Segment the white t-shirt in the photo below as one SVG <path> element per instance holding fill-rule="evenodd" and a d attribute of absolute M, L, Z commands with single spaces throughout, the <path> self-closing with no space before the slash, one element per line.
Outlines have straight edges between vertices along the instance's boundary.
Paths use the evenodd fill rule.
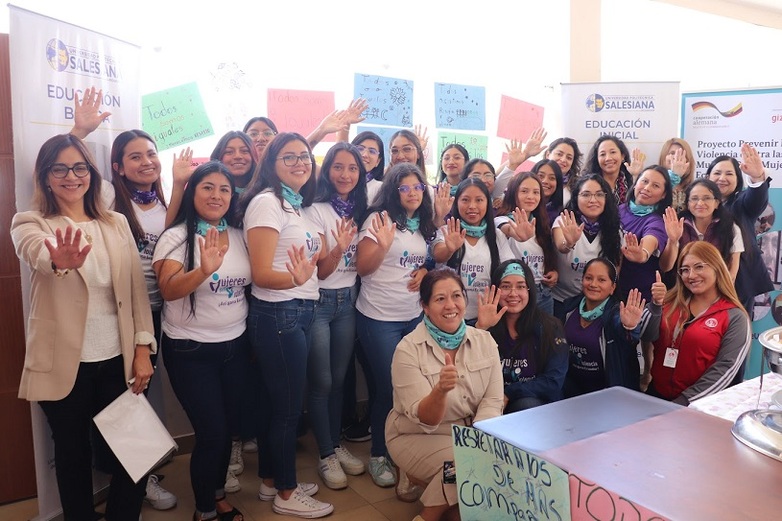
<path fill-rule="evenodd" d="M 155 200 L 156 205 L 147 210 L 142 210 L 137 204 L 132 202 L 134 212 L 139 223 L 145 234 L 144 238 L 137 242 L 141 263 L 152 309 L 157 311 L 163 307 L 163 301 L 152 265 L 153 254 L 160 235 L 165 230 L 166 209 L 159 200 Z"/>
<path fill-rule="evenodd" d="M 478 314 L 479 295 L 483 294 L 486 288 L 491 285 L 491 256 L 486 235 L 473 246 L 466 239 L 464 244 L 465 250 L 461 262 L 459 272 L 468 296 L 465 312 L 465 319 L 469 320 L 476 319 Z M 496 230 L 496 240 L 500 262 L 514 258 L 509 246 L 508 240 L 503 233 Z M 433 244 L 445 242 L 442 227 L 438 232 Z M 437 267 L 447 265 L 447 263 L 441 263 Z"/>
<path fill-rule="evenodd" d="M 292 246 L 303 247 L 308 260 L 319 254 L 321 243 L 318 230 L 302 213 L 295 211 L 289 203 L 283 200 L 283 206 L 272 190 L 264 190 L 253 198 L 248 205 L 244 219 L 245 241 L 248 230 L 259 227 L 268 227 L 278 232 L 279 236 L 274 255 L 272 267 L 274 271 L 287 273 L 286 263 L 290 262 L 287 250 Z M 268 302 L 280 302 L 298 298 L 314 300 L 319 300 L 319 289 L 317 277 L 317 267 L 315 267 L 312 277 L 301 286 L 283 290 L 273 290 L 252 285 L 252 296 Z"/>
<path fill-rule="evenodd" d="M 540 284 L 545 273 L 544 262 L 544 253 L 535 236 L 526 241 L 520 242 L 512 238 L 508 238 L 508 243 L 514 258 L 524 260 L 529 266 L 533 273 L 536 284 Z M 495 218 L 495 225 L 498 229 L 496 233 L 504 235 L 504 233 L 498 228 L 511 220 L 506 216 L 500 216 Z"/>
<path fill-rule="evenodd" d="M 421 312 L 419 291 L 411 292 L 407 288 L 411 273 L 424 265 L 427 255 L 427 243 L 419 231 L 413 233 L 396 229 L 393 241 L 380 266 L 372 273 L 363 277 L 356 305 L 356 309 L 369 318 L 385 321 L 409 321 L 419 316 Z M 359 234 L 359 244 L 364 238 L 376 242 L 374 235 L 369 231 L 373 216 L 377 213 L 372 213 L 366 218 Z"/>
<path fill-rule="evenodd" d="M 314 204 L 304 209 L 304 215 L 323 236 L 325 241 L 324 250 L 330 253 L 336 242 L 331 232 L 337 232 L 337 222 L 342 220 L 330 203 L 325 202 Z M 355 259 L 358 241 L 358 234 L 356 234 L 348 248 L 342 255 L 335 271 L 325 279 L 319 281 L 319 287 L 325 289 L 338 289 L 352 287 L 356 282 L 357 275 L 355 263 Z"/>
<path fill-rule="evenodd" d="M 552 289 L 552 294 L 555 300 L 562 302 L 568 298 L 581 294 L 583 273 L 586 263 L 592 259 L 598 257 L 601 249 L 601 232 L 599 232 L 590 244 L 586 234 L 582 233 L 573 250 L 564 253 L 557 251 L 558 282 Z M 553 228 L 561 228 L 561 216 L 554 221 Z M 621 232 L 617 232 L 621 239 Z"/>
<path fill-rule="evenodd" d="M 367 199 L 368 207 L 375 203 L 375 199 L 382 186 L 382 181 L 376 179 L 372 179 L 366 183 L 367 191 Z"/>
<path fill-rule="evenodd" d="M 173 301 L 166 301 L 164 305 L 162 331 L 171 338 L 192 340 L 211 343 L 232 340 L 238 337 L 245 331 L 248 312 L 248 304 L 245 298 L 245 287 L 251 283 L 251 271 L 248 253 L 240 230 L 229 227 L 227 231 L 229 240 L 229 248 L 219 269 L 208 277 L 195 291 L 195 315 L 191 314 L 189 295 Z M 166 259 L 178 261 L 185 266 L 186 242 L 186 232 L 185 225 L 181 224 L 164 232 L 159 239 L 153 258 L 153 263 Z M 194 268 L 200 267 L 200 241 L 196 240 L 194 247 Z"/>
<path fill-rule="evenodd" d="M 734 223 L 733 228 L 733 239 L 731 249 L 731 253 L 741 253 L 745 251 L 745 247 L 744 245 L 743 238 L 740 227 Z M 704 240 L 705 234 L 701 233 L 701 231 L 694 227 L 698 236 L 698 240 Z"/>

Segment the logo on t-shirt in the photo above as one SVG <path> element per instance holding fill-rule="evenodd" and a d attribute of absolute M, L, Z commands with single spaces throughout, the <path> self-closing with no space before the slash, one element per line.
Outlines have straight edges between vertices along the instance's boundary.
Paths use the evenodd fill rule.
<path fill-rule="evenodd" d="M 717 327 L 718 323 L 718 319 L 711 317 L 713 318 L 708 318 L 705 322 L 706 327 L 713 328 Z"/>
<path fill-rule="evenodd" d="M 233 298 L 234 294 L 243 291 L 243 287 L 248 283 L 245 277 L 225 277 L 221 278 L 219 274 L 216 272 L 211 275 L 212 280 L 209 284 L 211 290 L 216 294 L 222 291 L 226 293 L 228 298 Z"/>
<path fill-rule="evenodd" d="M 476 288 L 488 286 L 488 282 L 484 281 L 481 283 L 476 283 L 478 273 L 485 273 L 485 266 L 481 264 L 462 263 L 460 267 L 460 272 L 463 279 L 468 287 L 474 287 Z"/>
<path fill-rule="evenodd" d="M 573 262 L 569 263 L 573 271 L 583 271 L 584 267 L 585 267 L 585 263 L 579 260 L 578 257 L 574 257 Z"/>
<path fill-rule="evenodd" d="M 409 267 L 414 270 L 420 268 L 424 264 L 426 259 L 424 255 L 417 255 L 411 254 L 406 250 L 405 250 L 399 260 L 400 266 L 405 267 Z"/>
<path fill-rule="evenodd" d="M 306 232 L 306 236 L 305 243 L 308 255 L 306 257 L 310 258 L 316 253 L 320 250 L 320 245 L 321 241 L 319 236 L 311 236 L 310 232 Z"/>
<path fill-rule="evenodd" d="M 351 262 L 355 260 L 355 255 L 357 248 L 357 244 L 353 242 L 344 253 L 342 257 L 343 266 L 347 268 Z"/>

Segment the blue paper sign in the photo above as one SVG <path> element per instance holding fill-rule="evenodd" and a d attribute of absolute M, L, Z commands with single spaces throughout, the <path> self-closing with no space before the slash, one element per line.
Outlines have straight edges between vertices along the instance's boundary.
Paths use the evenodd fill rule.
<path fill-rule="evenodd" d="M 435 101 L 436 123 L 437 128 L 445 128 L 475 130 L 485 130 L 486 126 L 485 105 L 485 87 L 439 83 L 435 83 Z"/>
<path fill-rule="evenodd" d="M 356 73 L 354 77 L 354 98 L 360 97 L 368 101 L 369 106 L 362 116 L 366 118 L 364 123 L 404 127 L 413 127 L 413 81 L 409 80 L 362 74 Z"/>

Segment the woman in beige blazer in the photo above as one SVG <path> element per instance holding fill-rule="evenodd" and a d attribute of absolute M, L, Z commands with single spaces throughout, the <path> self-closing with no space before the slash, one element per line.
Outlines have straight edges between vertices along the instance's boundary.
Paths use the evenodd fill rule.
<path fill-rule="evenodd" d="M 125 217 L 105 209 L 100 200 L 101 177 L 90 153 L 79 138 L 66 134 L 52 137 L 41 147 L 35 165 L 34 210 L 15 214 L 10 231 L 18 256 L 31 270 L 30 308 L 27 332 L 26 355 L 19 393 L 20 398 L 39 402 L 51 427 L 55 448 L 56 475 L 65 520 L 93 519 L 92 455 L 91 438 L 98 444 L 99 454 L 105 455 L 106 471 L 113 473 L 106 511 L 106 520 L 138 520 L 147 479 L 135 484 L 106 446 L 99 434 L 90 435 L 92 417 L 132 385 L 133 393 L 141 393 L 154 372 L 149 355 L 156 349 L 148 296 L 136 246 Z"/>

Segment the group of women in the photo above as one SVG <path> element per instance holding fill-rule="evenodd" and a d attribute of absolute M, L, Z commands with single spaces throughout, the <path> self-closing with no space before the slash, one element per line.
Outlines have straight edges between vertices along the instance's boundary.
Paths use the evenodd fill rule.
<path fill-rule="evenodd" d="M 543 148 L 544 131 L 537 131 L 524 147 L 509 145 L 510 165 L 496 177 L 494 166 L 454 143 L 442 150 L 439 185 L 428 184 L 420 134 L 400 129 L 387 145 L 371 131 L 332 146 L 317 169 L 311 143 L 360 120 L 363 103 L 354 101 L 346 111 L 330 115 L 309 138 L 279 131 L 268 118 L 252 118 L 242 131 L 223 135 L 209 161 L 193 169 L 189 148 L 174 158 L 172 200 L 163 199 L 155 141 L 141 130 L 122 132 L 112 147 L 113 198 L 103 201 L 100 171 L 81 140 L 101 119 L 85 109 L 74 133 L 53 137 L 41 147 L 35 169 L 36 210 L 15 215 L 11 233 L 19 256 L 33 271 L 27 357 L 19 396 L 40 402 L 54 434 L 58 481 L 66 520 L 92 517 L 89 418 L 132 384 L 133 392 L 142 392 L 151 381 L 158 337 L 173 389 L 196 431 L 190 473 L 196 508 L 193 519 L 242 520 L 242 515 L 228 500 L 231 454 L 249 416 L 258 440 L 259 497 L 280 514 L 311 518 L 330 515 L 333 505 L 314 499 L 318 484 L 297 482 L 296 439 L 303 403 L 307 408 L 319 450 L 318 472 L 326 487 L 340 489 L 368 467 L 340 443 L 343 389 L 356 337 L 370 388 L 372 445 L 368 469 L 377 486 L 396 486 L 399 499 L 424 502 L 420 518 L 429 521 L 453 515 L 454 488 L 442 482 L 442 467 L 451 452 L 448 424 L 471 422 L 619 384 L 683 404 L 726 387 L 737 374 L 749 347 L 748 305 L 754 295 L 771 288 L 757 277 L 758 249 L 748 228 L 769 192 L 761 161 L 752 147 L 742 148 L 742 164 L 729 156 L 715 159 L 704 180 L 692 180 L 692 152 L 683 140 L 670 140 L 659 165 L 643 168 L 643 156 L 612 137 L 601 137 L 588 153 L 584 172 L 575 141 L 564 137 Z M 107 467 L 113 474 L 106 519 L 137 519 L 144 493 L 109 456 Z M 545 149 L 545 157 L 529 172 L 515 174 L 514 167 Z M 649 373 L 643 381 L 636 349 L 646 342 Z M 241 407 L 250 393 L 258 394 L 254 409 Z M 743 189 L 742 171 L 753 183 Z"/>

